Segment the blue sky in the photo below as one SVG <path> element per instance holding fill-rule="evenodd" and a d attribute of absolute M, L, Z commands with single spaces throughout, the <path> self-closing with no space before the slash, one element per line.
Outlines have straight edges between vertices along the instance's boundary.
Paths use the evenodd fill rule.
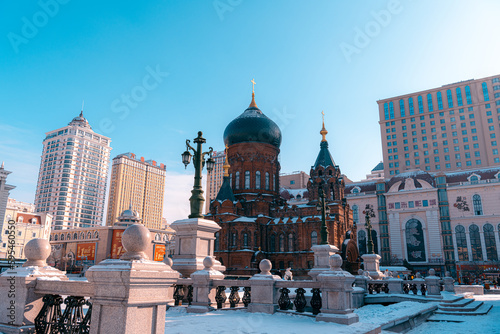
<path fill-rule="evenodd" d="M 498 58 L 500 47 L 496 37 L 500 1 L 250 1 L 246 0 L 170 1 L 51 1 L 34 2 L 3 1 L 0 6 L 0 158 L 11 173 L 7 182 L 17 186 L 10 197 L 33 202 L 44 133 L 63 126 L 78 114 L 85 99 L 84 113 L 96 132 L 112 137 L 112 156 L 128 151 L 165 163 L 167 168 L 165 215 L 170 222 L 186 217 L 193 172 L 190 166 L 186 171 L 180 160 L 185 140 L 194 138 L 199 130 L 203 131 L 208 143 L 216 149 L 223 148 L 222 135 L 226 125 L 249 105 L 251 94 L 251 79 L 256 78 L 256 101 L 261 110 L 279 125 L 283 133 L 281 152 L 282 173 L 300 170 L 309 171 L 319 149 L 322 110 L 324 110 L 331 153 L 343 172 L 353 180 L 360 180 L 382 159 L 377 100 L 472 78 L 479 78 L 500 73 Z"/>

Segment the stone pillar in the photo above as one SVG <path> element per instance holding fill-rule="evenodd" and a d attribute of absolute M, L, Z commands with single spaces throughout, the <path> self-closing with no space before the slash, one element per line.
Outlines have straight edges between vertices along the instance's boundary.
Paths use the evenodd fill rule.
<path fill-rule="evenodd" d="M 93 306 L 90 333 L 94 334 L 103 333 L 130 334 L 134 333 L 149 334 L 163 334 L 165 330 L 165 314 L 169 288 L 176 283 L 180 275 L 163 262 L 149 261 L 144 252 L 150 244 L 149 230 L 141 224 L 134 224 L 126 229 L 122 237 L 122 243 L 127 252 L 118 260 L 114 259 L 105 260 L 87 270 L 86 275 L 88 281 L 94 285 L 94 295 L 91 299 Z"/>
<path fill-rule="evenodd" d="M 309 276 L 311 276 L 313 280 L 317 280 L 317 276 L 321 273 L 330 269 L 329 260 L 330 256 L 339 252 L 339 249 L 335 246 L 327 244 L 323 245 L 315 245 L 310 248 L 314 253 L 314 264 L 313 268 L 308 272 Z"/>
<path fill-rule="evenodd" d="M 187 309 L 187 313 L 204 313 L 215 309 L 211 305 L 215 298 L 216 290 L 213 286 L 213 280 L 223 280 L 225 275 L 218 271 L 212 269 L 214 265 L 215 261 L 211 256 L 207 256 L 204 260 L 203 264 L 206 267 L 202 270 L 197 271 L 191 274 L 191 278 L 193 282 L 193 300 L 191 304 Z"/>
<path fill-rule="evenodd" d="M 46 260 L 50 255 L 51 249 L 49 242 L 45 239 L 36 238 L 29 241 L 25 247 L 25 254 L 28 260 L 21 267 L 5 271 L 0 277 L 0 332 L 5 334 L 24 333 L 35 333 L 34 321 L 43 306 L 42 295 L 38 295 L 34 292 L 36 285 L 37 278 L 43 278 L 53 280 L 68 280 L 63 272 L 47 265 Z"/>
<path fill-rule="evenodd" d="M 178 271 L 186 278 L 196 271 L 204 269 L 203 261 L 207 255 L 213 257 L 214 253 L 214 247 L 215 233 L 220 230 L 220 226 L 215 221 L 198 218 L 191 218 L 193 219 L 179 220 L 174 222 L 169 226 L 176 231 L 175 256 L 173 254 L 173 269 Z M 213 270 L 224 272 L 226 268 L 218 261 L 214 257 L 214 263 Z"/>
<path fill-rule="evenodd" d="M 359 287 L 365 290 L 365 294 L 367 291 L 368 277 L 365 276 L 364 273 L 363 269 L 359 269 L 358 271 L 358 275 L 355 276 L 355 280 L 354 283 L 356 287 Z"/>
<path fill-rule="evenodd" d="M 268 259 L 263 259 L 259 264 L 260 274 L 253 275 L 249 280 L 251 283 L 251 302 L 248 307 L 248 312 L 260 312 L 269 314 L 273 314 L 276 310 L 279 297 L 278 290 L 275 286 L 275 282 L 282 279 L 279 276 L 271 274 L 272 264 Z"/>
<path fill-rule="evenodd" d="M 443 279 L 444 287 L 444 291 L 454 293 L 454 280 L 451 276 L 451 273 L 448 271 L 446 271 L 445 276 Z"/>
<path fill-rule="evenodd" d="M 389 293 L 394 294 L 402 294 L 403 292 L 402 286 L 403 280 L 399 278 L 398 278 L 391 277 L 386 280 L 386 283 L 388 283 Z"/>
<path fill-rule="evenodd" d="M 416 284 L 418 291 L 421 291 L 421 285 L 426 283 L 425 282 L 425 281 L 421 276 L 420 272 L 417 272 L 414 279 L 410 281 L 410 284 Z"/>
<path fill-rule="evenodd" d="M 361 256 L 363 260 L 364 266 L 364 270 L 369 272 L 370 277 L 374 279 L 381 279 L 385 276 L 384 275 L 379 269 L 379 265 L 381 257 L 380 255 L 376 254 L 365 254 Z"/>
<path fill-rule="evenodd" d="M 429 297 L 442 299 L 440 288 L 440 283 L 439 285 L 440 278 L 436 276 L 435 277 L 435 272 L 434 268 L 429 270 L 429 274 L 430 275 L 425 278 L 425 282 L 427 286 L 427 296 Z"/>
<path fill-rule="evenodd" d="M 316 316 L 316 321 L 320 321 L 333 322 L 348 325 L 358 322 L 359 318 L 357 314 L 353 312 L 353 298 L 352 294 L 353 290 L 352 285 L 355 279 L 353 275 L 341 269 L 342 259 L 340 255 L 335 254 L 330 256 L 330 270 L 323 272 L 317 276 L 317 280 L 321 282 L 322 302 L 322 306 L 321 313 Z"/>

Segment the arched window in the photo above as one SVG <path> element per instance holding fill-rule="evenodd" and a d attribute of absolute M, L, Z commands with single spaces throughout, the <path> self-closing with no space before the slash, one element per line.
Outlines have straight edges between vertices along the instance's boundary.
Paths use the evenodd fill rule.
<path fill-rule="evenodd" d="M 467 103 L 468 104 L 472 104 L 471 95 L 470 88 L 469 86 L 465 86 L 466 99 Z"/>
<path fill-rule="evenodd" d="M 65 239 L 65 235 L 63 234 L 61 234 L 61 241 L 64 241 Z"/>
<path fill-rule="evenodd" d="M 23 223 L 23 219 L 24 220 L 23 216 L 19 216 L 18 219 L 18 223 Z"/>
<path fill-rule="evenodd" d="M 462 96 L 461 89 L 462 88 L 458 87 L 456 89 L 457 101 L 457 105 L 459 106 L 463 106 Z"/>
<path fill-rule="evenodd" d="M 238 170 L 235 174 L 235 189 L 239 189 L 240 185 L 240 174 Z"/>
<path fill-rule="evenodd" d="M 87 239 L 91 239 L 92 237 L 92 236 L 91 232 L 88 232 L 87 235 Z"/>
<path fill-rule="evenodd" d="M 54 240 L 57 241 L 58 241 L 59 238 L 57 234 L 54 236 Z"/>
<path fill-rule="evenodd" d="M 229 184 L 232 189 L 232 173 L 230 173 L 229 178 Z"/>
<path fill-rule="evenodd" d="M 492 261 L 498 261 L 497 247 L 496 244 L 494 233 L 494 229 L 492 225 L 488 223 L 483 226 L 483 227 L 485 246 L 486 248 L 487 260 Z"/>
<path fill-rule="evenodd" d="M 389 104 L 389 109 L 390 119 L 394 119 L 394 106 L 392 100 Z"/>
<path fill-rule="evenodd" d="M 466 238 L 465 228 L 461 225 L 457 225 L 455 228 L 456 244 L 457 245 L 458 259 L 460 261 L 468 261 L 468 248 Z"/>
<path fill-rule="evenodd" d="M 99 237 L 99 233 L 100 232 L 96 231 L 94 233 L 94 238 L 98 239 L 97 238 Z"/>
<path fill-rule="evenodd" d="M 403 98 L 402 100 L 401 98 L 399 102 L 400 108 L 400 113 L 401 117 L 405 117 L 405 106 Z"/>
<path fill-rule="evenodd" d="M 12 215 L 8 214 L 7 217 L 7 221 L 13 220 L 12 219 Z"/>
<path fill-rule="evenodd" d="M 471 183 L 472 184 L 477 184 L 479 180 L 479 179 L 477 175 L 473 175 L 471 176 L 470 176 L 469 180 Z"/>
<path fill-rule="evenodd" d="M 385 120 L 388 120 L 389 118 L 388 103 L 386 103 L 388 102 L 384 103 L 384 114 Z"/>
<path fill-rule="evenodd" d="M 155 241 L 161 241 L 161 235 L 158 233 L 156 233 L 155 236 Z"/>
<path fill-rule="evenodd" d="M 249 237 L 248 233 L 243 233 L 243 247 L 248 247 L 249 243 Z"/>
<path fill-rule="evenodd" d="M 366 254 L 367 250 L 366 246 L 367 246 L 366 242 L 367 242 L 366 236 L 366 232 L 364 230 L 360 230 L 358 233 L 358 242 L 359 254 L 361 255 Z"/>
<path fill-rule="evenodd" d="M 453 108 L 453 103 L 452 94 L 450 89 L 448 89 L 447 92 L 447 96 L 448 108 Z"/>
<path fill-rule="evenodd" d="M 31 222 L 33 223 L 31 224 L 37 224 L 37 218 L 32 218 Z"/>
<path fill-rule="evenodd" d="M 256 189 L 260 189 L 261 187 L 261 175 L 260 171 L 256 171 L 255 180 L 255 187 Z"/>
<path fill-rule="evenodd" d="M 82 231 L 80 234 L 80 239 L 85 239 L 85 235 Z"/>
<path fill-rule="evenodd" d="M 294 242 L 293 235 L 291 232 L 288 236 L 288 250 L 289 252 L 293 252 L 294 250 Z"/>
<path fill-rule="evenodd" d="M 476 194 L 474 196 L 473 194 L 473 199 L 474 215 L 483 215 L 482 204 L 481 198 L 480 195 Z"/>
<path fill-rule="evenodd" d="M 429 112 L 433 111 L 433 106 L 432 95 L 430 93 L 428 94 L 427 95 L 428 110 Z"/>
<path fill-rule="evenodd" d="M 318 244 L 317 239 L 318 236 L 316 231 L 312 231 L 311 234 L 311 246 L 317 245 Z"/>
<path fill-rule="evenodd" d="M 245 189 L 250 189 L 250 171 L 245 171 Z"/>
<path fill-rule="evenodd" d="M 275 234 L 272 234 L 270 238 L 270 252 L 275 252 L 276 250 L 276 239 Z"/>
<path fill-rule="evenodd" d="M 474 224 L 473 224 L 469 226 L 469 234 L 473 261 L 481 261 L 483 260 L 481 243 L 480 239 L 480 235 L 478 226 Z"/>
<path fill-rule="evenodd" d="M 66 237 L 67 240 L 71 240 L 71 235 L 69 232 Z"/>
<path fill-rule="evenodd" d="M 486 82 L 482 83 L 482 89 L 484 100 L 485 101 L 489 101 L 489 96 L 487 84 L 485 83 Z"/>
<path fill-rule="evenodd" d="M 265 174 L 265 190 L 269 190 L 270 184 L 269 174 L 267 171 Z"/>
<path fill-rule="evenodd" d="M 410 115 L 414 115 L 414 110 L 413 99 L 411 96 L 408 100 L 409 107 L 409 111 Z"/>
<path fill-rule="evenodd" d="M 438 109 L 441 110 L 443 109 L 442 94 L 441 92 L 437 92 L 437 99 L 438 105 Z"/>
<path fill-rule="evenodd" d="M 357 205 L 353 205 L 352 209 L 353 213 L 353 220 L 355 224 L 358 224 L 359 222 L 359 210 Z"/>
<path fill-rule="evenodd" d="M 235 247 L 236 247 L 237 243 L 237 236 L 236 232 L 233 232 L 232 235 L 232 246 Z"/>
<path fill-rule="evenodd" d="M 215 233 L 214 247 L 214 251 L 219 251 L 219 243 L 220 233 L 218 232 Z"/>
<path fill-rule="evenodd" d="M 75 240 L 79 237 L 77 237 L 77 233 L 74 233 L 73 236 L 73 240 Z"/>
<path fill-rule="evenodd" d="M 423 107 L 423 101 L 422 96 L 419 95 L 417 99 L 418 101 L 418 103 L 419 113 L 423 113 L 424 112 Z"/>
<path fill-rule="evenodd" d="M 285 250 L 285 246 L 284 235 L 282 234 L 280 234 L 279 239 L 279 250 L 280 252 L 284 252 Z"/>
<path fill-rule="evenodd" d="M 426 261 L 425 246 L 423 231 L 421 222 L 416 219 L 410 219 L 406 224 L 406 241 L 408 261 L 411 262 L 422 262 Z"/>

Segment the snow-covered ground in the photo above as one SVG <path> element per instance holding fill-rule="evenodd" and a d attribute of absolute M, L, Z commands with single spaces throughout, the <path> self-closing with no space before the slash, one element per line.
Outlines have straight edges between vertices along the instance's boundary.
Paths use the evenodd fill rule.
<path fill-rule="evenodd" d="M 360 322 L 350 326 L 345 326 L 332 323 L 316 322 L 314 318 L 296 315 L 279 313 L 272 315 L 257 313 L 248 313 L 244 311 L 218 311 L 202 314 L 188 314 L 183 306 L 169 309 L 166 314 L 166 326 L 165 333 L 180 333 L 184 334 L 197 333 L 237 334 L 242 333 L 248 334 L 259 333 L 293 333 L 308 334 L 337 333 L 341 334 L 354 333 L 363 333 L 370 329 L 410 314 L 415 314 L 428 308 L 435 303 L 404 302 L 387 306 L 377 305 L 368 305 L 354 311 L 360 316 Z M 408 333 L 415 334 L 447 334 L 456 333 L 473 334 L 477 333 L 500 334 L 500 295 L 486 295 L 482 296 L 473 296 L 477 299 L 494 306 L 487 316 L 463 316 L 459 318 L 464 323 L 442 322 L 426 322 Z"/>
<path fill-rule="evenodd" d="M 455 317 L 456 320 L 465 321 L 460 323 L 448 322 L 426 322 L 409 332 L 409 334 L 427 334 L 431 333 L 448 334 L 499 334 L 500 332 L 500 295 L 474 295 L 475 301 L 484 301 L 485 304 L 493 305 L 493 307 L 487 315 L 481 316 L 465 316 Z"/>

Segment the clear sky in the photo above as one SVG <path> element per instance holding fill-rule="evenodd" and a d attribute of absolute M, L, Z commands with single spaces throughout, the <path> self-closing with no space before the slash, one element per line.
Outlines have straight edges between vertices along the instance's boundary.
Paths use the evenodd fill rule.
<path fill-rule="evenodd" d="M 11 173 L 7 182 L 16 186 L 10 197 L 33 203 L 43 139 L 47 132 L 64 126 L 79 113 L 85 99 L 84 115 L 96 132 L 111 137 L 112 157 L 127 151 L 167 164 L 165 215 L 169 222 L 187 217 L 189 192 L 193 182 L 193 168 L 184 169 L 179 155 L 185 150 L 185 139 L 193 139 L 201 129 L 209 145 L 216 149 L 223 149 L 222 135 L 226 125 L 245 110 L 251 99 L 251 79 L 255 78 L 256 101 L 259 108 L 279 125 L 282 131 L 281 160 L 282 172 L 309 171 L 319 150 L 321 121 L 321 110 L 325 111 L 325 120 L 331 152 L 341 171 L 354 180 L 361 180 L 382 159 L 377 100 L 464 80 L 498 74 L 500 46 L 497 35 L 500 1 L 311 1 L 283 0 L 131 1 L 1 1 L 0 7 L 0 158 Z"/>

